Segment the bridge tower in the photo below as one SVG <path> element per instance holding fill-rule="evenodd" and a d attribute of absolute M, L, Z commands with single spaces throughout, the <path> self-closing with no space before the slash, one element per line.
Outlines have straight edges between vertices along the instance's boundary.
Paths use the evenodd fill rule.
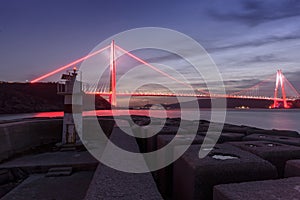
<path fill-rule="evenodd" d="M 112 109 L 113 108 L 117 106 L 116 95 L 116 70 L 115 53 L 115 47 L 114 40 L 112 40 L 110 47 L 111 52 L 110 53 L 110 88 L 109 101 L 111 105 Z"/>
<path fill-rule="evenodd" d="M 81 133 L 82 124 L 82 82 L 77 80 L 76 78 L 78 74 L 76 67 L 74 67 L 72 71 L 62 75 L 61 79 L 64 81 L 57 84 L 57 93 L 64 96 L 64 112 L 63 125 L 62 140 L 62 144 L 74 144 L 80 141 L 78 136 L 79 130 Z M 74 118 L 79 125 L 75 128 Z"/>
<path fill-rule="evenodd" d="M 284 76 L 281 70 L 277 70 L 276 81 L 275 89 L 274 94 L 274 102 L 272 107 L 275 108 L 279 107 L 278 106 L 278 102 L 277 98 L 278 94 L 279 84 L 280 82 L 282 96 L 283 100 L 283 104 L 284 108 L 289 108 L 288 104 L 287 104 L 285 88 L 284 83 L 285 85 L 284 80 Z"/>

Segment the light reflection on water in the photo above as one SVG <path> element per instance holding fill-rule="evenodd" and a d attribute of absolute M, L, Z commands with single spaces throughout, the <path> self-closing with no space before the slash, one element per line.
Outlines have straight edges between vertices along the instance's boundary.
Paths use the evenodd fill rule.
<path fill-rule="evenodd" d="M 300 109 L 290 110 L 265 110 L 261 109 L 245 110 L 237 110 L 229 109 L 227 112 L 226 123 L 241 125 L 245 125 L 268 129 L 280 129 L 295 130 L 300 132 Z M 5 120 L 11 120 L 27 118 L 49 118 L 62 117 L 64 112 L 41 112 L 39 113 L 17 114 L 10 114 L 0 115 L 0 121 Z M 161 112 L 166 112 L 167 117 L 180 117 L 181 115 L 180 110 L 151 110 L 151 117 L 159 117 L 166 116 Z M 114 115 L 128 115 L 129 112 L 132 115 L 149 115 L 149 110 L 116 110 Z M 97 111 L 87 111 L 83 113 L 83 116 L 92 116 L 96 113 L 98 117 L 99 116 L 111 116 L 113 111 L 107 110 L 99 110 Z M 204 109 L 200 110 L 201 119 L 210 120 L 210 110 Z M 190 120 L 194 120 L 197 119 L 196 114 L 193 110 L 186 110 L 189 114 Z"/>

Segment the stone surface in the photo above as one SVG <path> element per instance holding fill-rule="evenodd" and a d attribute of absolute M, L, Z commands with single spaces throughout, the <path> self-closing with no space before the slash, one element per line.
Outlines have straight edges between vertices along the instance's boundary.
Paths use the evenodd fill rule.
<path fill-rule="evenodd" d="M 287 177 L 300 176 L 300 159 L 296 160 L 290 160 L 286 162 L 285 171 L 285 177 Z"/>
<path fill-rule="evenodd" d="M 162 198 L 156 186 L 151 173 L 133 173 L 123 172 L 112 168 L 102 164 L 99 164 L 89 188 L 87 194 L 85 198 L 87 200 L 92 200 L 105 199 L 109 200 L 118 199 L 126 200 L 139 199 L 144 200 L 152 199 L 158 200 Z M 110 138 L 112 142 L 123 149 L 127 149 L 129 151 L 134 152 L 138 152 L 138 146 L 135 139 L 132 137 L 123 133 L 123 131 L 116 127 L 115 127 Z M 125 166 L 130 165 L 133 167 L 140 168 L 132 161 L 125 158 L 128 164 L 121 163 L 125 160 L 120 161 L 120 157 L 113 153 L 107 152 L 107 155 L 103 155 L 113 163 L 117 164 L 119 163 L 118 168 L 124 164 Z M 131 131 L 130 128 L 125 131 Z"/>
<path fill-rule="evenodd" d="M 201 159 L 198 156 L 200 145 L 193 145 L 187 150 L 183 156 L 174 163 L 173 192 L 174 199 L 203 199 L 207 200 L 212 199 L 212 190 L 214 185 L 229 183 L 248 181 L 260 180 L 276 178 L 277 174 L 276 168 L 271 164 L 255 155 L 239 149 L 239 148 L 226 144 L 217 144 L 214 148 L 205 158 Z M 175 154 L 176 150 L 181 146 L 175 147 Z"/>
<path fill-rule="evenodd" d="M 70 176 L 72 173 L 72 167 L 57 167 L 55 168 L 51 168 L 49 169 L 47 175 L 46 173 L 46 177 L 50 177 L 63 176 Z"/>
<path fill-rule="evenodd" d="M 130 200 L 134 199 L 147 200 L 149 199 L 154 200 L 158 200 L 162 199 L 161 195 L 157 189 L 153 179 L 150 173 L 141 173 L 139 174 L 122 172 L 108 167 L 100 164 L 97 169 L 91 183 L 85 199 L 88 200 L 99 200 L 97 199 L 113 200 L 111 199 L 118 200 L 120 199 L 125 200 Z"/>
<path fill-rule="evenodd" d="M 88 171 L 83 172 L 76 172 L 70 176 L 56 177 L 47 177 L 43 174 L 34 174 L 29 177 L 19 185 L 4 196 L 0 200 L 19 200 L 38 199 L 53 200 L 51 199 L 60 200 L 65 200 L 69 199 L 76 200 L 82 200 L 85 195 L 94 172 Z"/>
<path fill-rule="evenodd" d="M 51 168 L 55 167 L 72 166 L 75 170 L 79 169 L 92 170 L 96 168 L 99 162 L 91 156 L 88 151 L 78 152 L 67 151 L 65 152 L 50 152 L 39 154 L 29 155 L 14 159 L 10 161 L 0 164 L 0 169 L 15 168 L 19 168 L 25 170 L 29 173 L 45 173 Z"/>
<path fill-rule="evenodd" d="M 258 140 L 271 141 L 286 144 L 297 146 L 300 146 L 300 138 L 291 137 L 285 136 L 278 136 L 262 134 L 252 134 L 245 137 L 244 138 L 245 141 L 253 141 Z"/>
<path fill-rule="evenodd" d="M 240 183 L 230 184 L 219 185 L 214 187 L 214 195 L 213 199 L 216 200 L 296 200 L 300 199 L 300 177 L 295 177 L 293 178 L 274 180 L 259 181 L 251 182 Z"/>
<path fill-rule="evenodd" d="M 233 142 L 229 143 L 239 148 L 250 152 L 268 161 L 273 164 L 277 168 L 279 176 L 283 178 L 285 165 L 288 160 L 296 159 L 300 159 L 300 147 L 289 145 L 277 143 L 269 141 L 248 141 L 246 142 Z"/>

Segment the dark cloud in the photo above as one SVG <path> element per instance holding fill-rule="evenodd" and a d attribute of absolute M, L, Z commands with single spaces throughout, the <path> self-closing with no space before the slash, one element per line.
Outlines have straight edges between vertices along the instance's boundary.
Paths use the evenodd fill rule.
<path fill-rule="evenodd" d="M 256 62 L 260 63 L 265 62 L 282 62 L 287 60 L 283 58 L 278 58 L 278 56 L 276 56 L 273 54 L 269 54 L 265 55 L 257 56 L 251 58 L 248 60 L 245 61 L 251 63 Z"/>
<path fill-rule="evenodd" d="M 248 85 L 244 87 L 249 87 L 247 86 L 252 85 L 261 81 L 262 80 L 256 79 L 242 79 L 240 80 L 234 80 L 224 81 L 224 84 L 227 85 L 234 85 L 243 83 L 241 84 L 246 85 Z"/>
<path fill-rule="evenodd" d="M 212 49 L 208 49 L 208 51 L 213 52 L 211 51 L 226 50 L 239 48 L 250 47 L 257 47 L 273 43 L 287 41 L 300 39 L 300 35 L 295 33 L 295 34 L 286 35 L 280 36 L 275 36 L 275 35 L 267 37 L 253 41 L 247 41 L 239 43 L 223 46 L 211 48 Z"/>
<path fill-rule="evenodd" d="M 264 54 L 266 55 L 261 55 L 248 58 L 250 59 L 245 59 L 239 62 L 238 64 L 244 64 L 261 63 L 272 63 L 276 62 L 278 63 L 283 62 L 287 62 L 288 60 L 287 58 L 279 57 L 278 55 L 270 54 Z"/>
<path fill-rule="evenodd" d="M 177 60 L 181 58 L 180 56 L 177 56 L 173 54 L 166 54 L 168 55 L 163 55 L 149 58 L 143 59 L 147 62 L 150 63 L 160 63 L 166 61 Z"/>
<path fill-rule="evenodd" d="M 209 10 L 209 15 L 218 20 L 225 21 L 235 21 L 240 22 L 246 24 L 250 26 L 254 26 L 266 22 L 290 17 L 299 16 L 300 14 L 300 1 L 294 0 L 280 1 L 264 0 L 266 1 L 250 0 L 246 0 L 242 1 L 236 1 L 232 2 L 231 6 L 235 4 L 234 8 L 230 9 L 224 9 L 224 5 L 224 1 L 220 2 L 223 6 L 216 6 L 212 9 Z"/>

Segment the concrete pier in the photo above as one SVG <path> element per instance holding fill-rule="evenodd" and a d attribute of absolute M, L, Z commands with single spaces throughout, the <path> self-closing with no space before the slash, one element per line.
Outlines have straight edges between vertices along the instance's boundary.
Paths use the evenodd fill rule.
<path fill-rule="evenodd" d="M 89 188 L 87 194 L 85 198 L 87 200 L 95 200 L 102 199 L 115 200 L 119 199 L 126 200 L 138 199 L 145 200 L 158 200 L 162 199 L 150 172 L 148 173 L 129 173 L 116 170 L 103 164 L 99 164 Z M 110 138 L 112 142 L 123 149 L 133 152 L 139 152 L 137 144 L 135 138 L 132 137 L 126 134 L 119 128 L 115 127 L 112 133 Z M 127 122 L 127 131 L 131 131 L 129 125 Z"/>

